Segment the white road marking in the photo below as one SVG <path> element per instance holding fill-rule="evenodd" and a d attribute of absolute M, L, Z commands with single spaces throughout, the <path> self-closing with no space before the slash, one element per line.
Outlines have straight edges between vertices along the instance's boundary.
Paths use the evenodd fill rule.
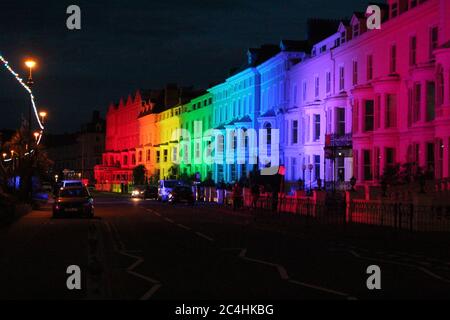
<path fill-rule="evenodd" d="M 442 277 L 423 267 L 420 267 L 412 264 L 399 262 L 390 260 L 375 258 L 369 257 L 365 257 L 360 255 L 353 250 L 347 250 L 349 253 L 356 257 L 360 259 L 374 261 L 382 262 L 390 264 L 392 264 L 409 267 L 420 271 L 438 280 L 446 283 L 450 283 L 450 280 L 447 279 Z"/>
<path fill-rule="evenodd" d="M 230 248 L 225 250 L 240 250 L 239 257 L 244 260 L 265 265 L 270 266 L 276 268 L 281 279 L 297 285 L 316 290 L 336 295 L 340 296 L 345 297 L 349 300 L 356 300 L 358 299 L 346 293 L 323 287 L 303 282 L 298 281 L 293 279 L 290 279 L 287 270 L 282 266 L 278 264 L 256 259 L 251 258 L 247 257 L 247 248 Z"/>
<path fill-rule="evenodd" d="M 170 223 L 174 223 L 174 221 L 173 220 L 168 218 L 164 218 L 164 220 Z"/>
<path fill-rule="evenodd" d="M 152 284 L 152 286 L 139 300 L 147 300 L 151 298 L 158 289 L 162 286 L 160 282 L 156 280 L 146 276 L 134 271 L 134 269 L 144 262 L 144 258 L 140 256 L 133 254 L 137 250 L 130 251 L 126 249 L 124 244 L 121 240 L 117 230 L 114 224 L 110 224 L 109 222 L 105 222 L 107 228 L 111 235 L 113 239 L 113 243 L 115 251 L 122 255 L 135 259 L 137 260 L 131 265 L 127 269 L 127 273 L 144 280 Z"/>
<path fill-rule="evenodd" d="M 192 229 L 189 227 L 181 224 L 177 224 L 177 226 L 183 229 L 190 231 Z"/>
<path fill-rule="evenodd" d="M 210 237 L 205 235 L 205 234 L 198 232 L 196 232 L 197 235 L 209 241 L 213 242 L 215 240 Z"/>

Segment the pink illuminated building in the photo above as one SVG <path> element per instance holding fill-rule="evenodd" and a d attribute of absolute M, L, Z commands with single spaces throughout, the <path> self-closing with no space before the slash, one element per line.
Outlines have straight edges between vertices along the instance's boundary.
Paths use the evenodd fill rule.
<path fill-rule="evenodd" d="M 354 176 L 360 184 L 377 184 L 386 166 L 398 163 L 409 163 L 424 170 L 438 179 L 450 176 L 450 0 L 389 0 L 387 5 L 381 7 L 383 20 L 380 30 L 367 30 L 365 13 L 355 13 L 349 22 L 342 22 L 337 32 L 313 47 L 311 57 L 294 66 L 291 71 L 291 96 L 288 114 L 298 114 L 303 129 L 301 153 L 288 155 L 297 158 L 296 163 L 302 164 L 304 179 L 307 183 L 311 179 L 315 185 L 319 176 L 322 180 L 347 182 Z"/>

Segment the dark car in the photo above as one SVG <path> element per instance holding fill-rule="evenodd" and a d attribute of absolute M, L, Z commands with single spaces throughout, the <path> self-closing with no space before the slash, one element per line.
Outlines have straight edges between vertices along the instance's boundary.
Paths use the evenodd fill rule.
<path fill-rule="evenodd" d="M 192 205 L 194 204 L 194 195 L 191 187 L 189 186 L 175 186 L 170 193 L 168 197 L 168 201 L 171 203 L 175 203 L 186 202 Z"/>
<path fill-rule="evenodd" d="M 158 198 L 158 187 L 156 187 L 148 186 L 145 190 L 145 197 L 146 199 L 150 199 L 157 200 Z"/>
<path fill-rule="evenodd" d="M 64 215 L 74 215 L 85 216 L 91 218 L 94 216 L 94 208 L 93 199 L 86 187 L 69 187 L 65 188 L 60 188 L 57 193 L 53 207 L 53 217 L 58 217 Z"/>
<path fill-rule="evenodd" d="M 132 198 L 149 199 L 154 199 L 154 200 L 158 199 L 158 189 L 157 187 L 147 186 L 135 186 L 133 191 L 132 192 L 131 196 Z"/>

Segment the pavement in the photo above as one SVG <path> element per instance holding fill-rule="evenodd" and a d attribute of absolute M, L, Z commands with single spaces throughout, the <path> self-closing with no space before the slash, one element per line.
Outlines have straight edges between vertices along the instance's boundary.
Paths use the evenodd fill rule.
<path fill-rule="evenodd" d="M 269 301 L 324 299 L 348 300 L 383 299 L 450 299 L 450 234 L 399 233 L 387 229 L 340 225 L 321 225 L 292 216 L 255 216 L 253 212 L 244 210 L 237 212 L 213 204 L 173 205 L 147 200 L 132 200 L 126 197 L 100 193 L 95 199 L 95 219 L 72 218 L 52 219 L 50 208 L 34 211 L 9 226 L 0 228 L 0 299 L 42 299 L 93 300 L 116 299 L 124 300 L 189 301 L 211 300 L 220 301 L 252 300 Z M 81 290 L 68 290 L 66 283 L 68 277 L 67 268 L 72 265 L 79 266 L 81 271 Z M 381 270 L 381 290 L 368 290 L 366 283 L 368 278 L 367 267 L 377 265 Z"/>

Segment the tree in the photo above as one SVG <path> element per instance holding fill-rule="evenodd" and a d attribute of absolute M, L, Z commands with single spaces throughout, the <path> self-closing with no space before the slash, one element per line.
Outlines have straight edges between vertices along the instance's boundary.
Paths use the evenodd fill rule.
<path fill-rule="evenodd" d="M 179 167 L 178 165 L 174 165 L 170 167 L 168 171 L 169 175 L 169 179 L 177 179 L 178 177 Z"/>
<path fill-rule="evenodd" d="M 146 169 L 144 165 L 137 165 L 133 170 L 133 174 L 134 184 L 137 185 L 145 185 Z"/>
<path fill-rule="evenodd" d="M 3 180 L 7 181 L 9 177 L 18 176 L 20 177 L 20 182 L 19 195 L 22 200 L 27 201 L 31 200 L 33 177 L 40 178 L 48 178 L 48 174 L 52 161 L 48 159 L 46 152 L 41 145 L 37 145 L 33 143 L 29 146 L 29 142 L 26 138 L 29 132 L 24 123 L 21 127 L 4 146 L 4 149 L 13 151 L 14 159 L 14 165 L 11 164 L 9 168 L 4 168 L 0 171 L 3 176 Z"/>

